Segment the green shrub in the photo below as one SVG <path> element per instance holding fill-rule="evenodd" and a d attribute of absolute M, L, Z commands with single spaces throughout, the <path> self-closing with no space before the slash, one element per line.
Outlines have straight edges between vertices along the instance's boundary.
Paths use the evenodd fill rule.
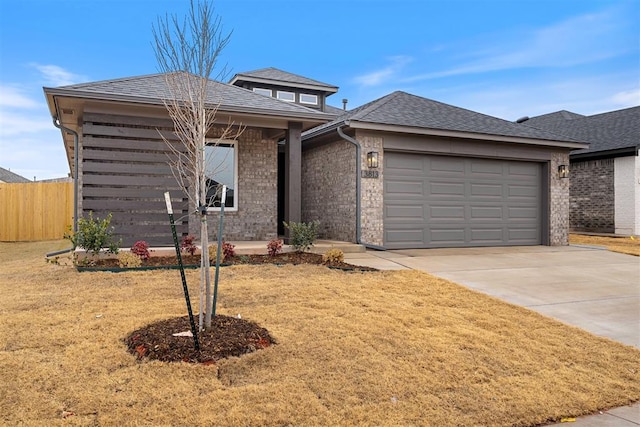
<path fill-rule="evenodd" d="M 142 263 L 142 261 L 140 257 L 134 253 L 130 252 L 124 252 L 124 251 L 118 254 L 118 259 L 119 267 L 123 268 L 125 267 L 129 268 L 140 267 Z"/>
<path fill-rule="evenodd" d="M 117 254 L 121 241 L 115 241 L 113 237 L 113 227 L 109 226 L 112 216 L 111 212 L 106 218 L 101 220 L 97 217 L 93 219 L 93 212 L 90 211 L 88 218 L 79 218 L 77 225 L 78 229 L 76 233 L 67 233 L 64 237 L 72 242 L 73 248 L 79 247 L 94 255 L 99 255 L 101 248 L 106 248 L 109 253 Z"/>
<path fill-rule="evenodd" d="M 342 250 L 335 248 L 326 251 L 323 255 L 323 262 L 328 263 L 343 263 L 344 261 L 344 254 Z"/>
<path fill-rule="evenodd" d="M 301 252 L 308 251 L 311 247 L 317 238 L 318 229 L 320 222 L 316 220 L 308 223 L 301 222 L 301 223 L 290 222 L 288 223 L 284 222 L 284 226 L 290 231 L 290 243 L 296 252 Z"/>

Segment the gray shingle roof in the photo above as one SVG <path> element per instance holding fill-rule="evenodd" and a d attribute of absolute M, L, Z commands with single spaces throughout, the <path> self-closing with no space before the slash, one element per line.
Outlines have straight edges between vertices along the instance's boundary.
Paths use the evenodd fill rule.
<path fill-rule="evenodd" d="M 259 79 L 268 80 L 274 83 L 285 83 L 285 85 L 296 84 L 311 86 L 317 86 L 319 90 L 323 90 L 332 92 L 336 92 L 338 88 L 334 85 L 332 85 L 295 74 L 272 67 L 257 70 L 239 73 L 237 73 L 231 80 L 231 84 L 235 81 L 241 81 L 245 80 L 252 81 Z"/>
<path fill-rule="evenodd" d="M 31 182 L 30 180 L 11 171 L 4 168 L 0 167 L 0 182 L 9 183 L 24 183 Z"/>
<path fill-rule="evenodd" d="M 325 108 L 325 112 L 329 114 L 331 114 L 335 116 L 339 116 L 343 114 L 349 110 L 346 111 L 342 108 L 335 107 L 330 105 L 326 105 Z"/>
<path fill-rule="evenodd" d="M 558 123 L 563 123 L 569 120 L 585 117 L 586 116 L 565 110 L 561 110 L 556 112 L 530 118 L 522 122 L 531 125 L 534 123 L 545 123 L 549 126 Z"/>
<path fill-rule="evenodd" d="M 428 129 L 475 133 L 476 134 L 498 135 L 510 137 L 529 138 L 556 141 L 577 142 L 573 139 L 554 134 L 550 132 L 537 129 L 461 108 L 439 102 L 400 91 L 397 91 L 347 112 L 331 122 L 317 127 L 307 132 L 306 135 L 323 133 L 322 130 L 334 128 L 347 121 L 354 121 Z"/>
<path fill-rule="evenodd" d="M 64 86 L 53 89 L 72 93 L 85 94 L 99 97 L 101 95 L 143 100 L 147 102 L 161 104 L 163 100 L 171 97 L 164 74 L 154 74 Z M 323 113 L 316 110 L 295 104 L 260 95 L 249 90 L 228 84 L 210 80 L 208 87 L 207 102 L 211 105 L 220 105 L 220 110 L 258 110 L 268 112 L 301 116 L 321 117 Z M 178 75 L 187 78 L 198 78 L 198 77 L 184 73 Z M 45 88 L 46 93 L 51 88 Z"/>
<path fill-rule="evenodd" d="M 531 118 L 522 124 L 535 128 L 547 130 L 573 138 L 591 143 L 589 148 L 572 152 L 572 155 L 579 155 L 631 148 L 637 148 L 640 144 L 640 106 L 638 106 L 595 115 L 587 116 L 561 111 Z"/>

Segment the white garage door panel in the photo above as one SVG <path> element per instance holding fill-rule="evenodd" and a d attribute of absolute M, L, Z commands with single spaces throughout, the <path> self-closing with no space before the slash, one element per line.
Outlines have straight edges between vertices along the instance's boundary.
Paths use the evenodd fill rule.
<path fill-rule="evenodd" d="M 418 248 L 441 247 L 532 245 L 541 244 L 541 209 L 542 167 L 539 163 L 483 159 L 386 152 L 385 157 L 384 182 L 385 246 L 389 248 Z"/>

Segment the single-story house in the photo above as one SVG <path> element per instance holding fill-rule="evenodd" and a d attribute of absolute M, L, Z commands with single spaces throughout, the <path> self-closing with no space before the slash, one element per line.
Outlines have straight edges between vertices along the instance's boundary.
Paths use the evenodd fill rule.
<path fill-rule="evenodd" d="M 227 173 L 208 177 L 212 181 L 226 184 L 232 190 L 225 209 L 225 239 L 230 240 L 268 240 L 282 234 L 281 221 L 321 221 L 321 237 L 361 243 L 378 248 L 400 248 L 523 245 L 564 245 L 568 243 L 569 183 L 557 171 L 569 164 L 569 151 L 588 147 L 577 140 L 397 91 L 351 111 L 328 106 L 325 98 L 337 92 L 338 87 L 272 68 L 234 75 L 229 83 L 211 81 L 208 103 L 217 107 L 216 126 L 208 136 L 220 144 L 206 148 L 223 156 Z M 172 243 L 163 196 L 168 189 L 172 195 L 180 235 L 199 229 L 167 162 L 170 151 L 160 135 L 176 140 L 162 99 L 168 95 L 164 74 L 151 75 L 43 89 L 56 127 L 60 127 L 78 192 L 78 216 L 91 211 L 102 218 L 111 212 L 116 233 L 126 246 L 141 238 L 154 245 Z M 246 128 L 235 140 L 216 141 L 223 127 L 230 123 Z"/>
<path fill-rule="evenodd" d="M 640 106 L 588 116 L 581 115 L 567 111 L 560 111 L 527 119 L 524 124 L 589 143 L 589 148 L 573 151 L 570 155 L 570 228 L 574 231 L 610 233 L 625 235 L 640 235 Z"/>

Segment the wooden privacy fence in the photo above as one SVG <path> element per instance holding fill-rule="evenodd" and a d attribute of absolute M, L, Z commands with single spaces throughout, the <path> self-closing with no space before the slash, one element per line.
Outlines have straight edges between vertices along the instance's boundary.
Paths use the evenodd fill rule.
<path fill-rule="evenodd" d="M 72 182 L 34 182 L 30 183 L 0 183 L 0 241 L 31 241 L 61 239 L 64 234 L 73 223 L 73 192 L 74 188 Z"/>

